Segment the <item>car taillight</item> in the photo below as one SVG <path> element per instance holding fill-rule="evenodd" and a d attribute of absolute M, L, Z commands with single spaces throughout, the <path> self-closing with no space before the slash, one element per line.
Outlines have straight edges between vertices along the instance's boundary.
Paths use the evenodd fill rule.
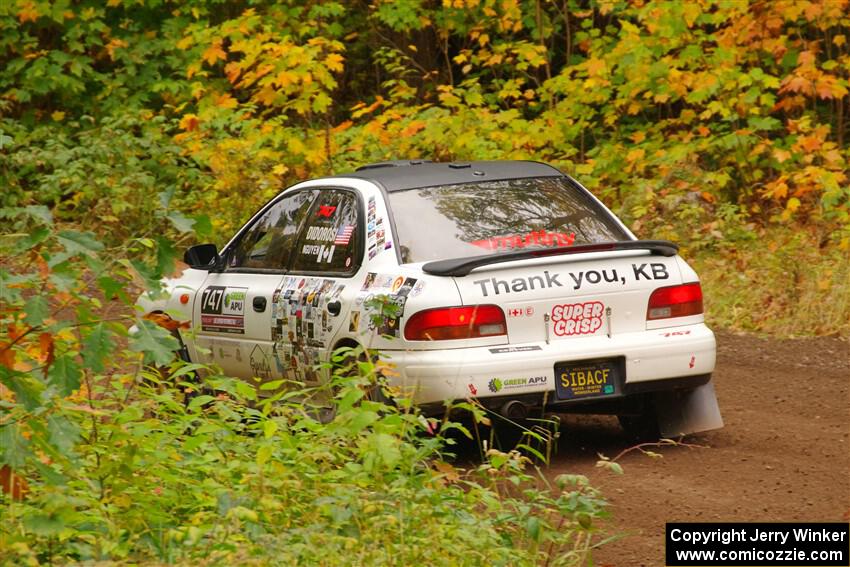
<path fill-rule="evenodd" d="M 478 305 L 474 306 L 437 308 L 420 311 L 412 315 L 405 326 L 404 336 L 408 340 L 445 340 L 487 337 L 506 334 L 506 323 L 504 313 L 497 305 Z"/>
<path fill-rule="evenodd" d="M 703 313 L 703 304 L 701 287 L 698 282 L 656 289 L 650 296 L 647 313 L 647 320 L 654 320 L 695 315 Z"/>

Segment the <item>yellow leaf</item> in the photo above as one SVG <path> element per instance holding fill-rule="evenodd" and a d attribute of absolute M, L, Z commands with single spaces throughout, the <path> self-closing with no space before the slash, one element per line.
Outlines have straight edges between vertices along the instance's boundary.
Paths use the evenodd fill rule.
<path fill-rule="evenodd" d="M 219 59 L 224 60 L 226 59 L 226 54 L 221 46 L 223 40 L 218 39 L 209 47 L 205 50 L 201 58 L 210 65 L 215 64 Z"/>
<path fill-rule="evenodd" d="M 405 128 L 399 134 L 403 137 L 408 137 L 412 136 L 421 130 L 425 128 L 426 125 L 424 121 L 417 120 L 412 122 Z"/>
<path fill-rule="evenodd" d="M 628 152 L 626 156 L 626 160 L 630 163 L 633 163 L 643 158 L 646 152 L 641 148 L 637 148 L 639 149 L 634 149 Z"/>
<path fill-rule="evenodd" d="M 227 93 L 223 93 L 225 94 L 218 95 L 215 100 L 215 105 L 221 108 L 230 109 L 234 108 L 238 105 L 238 101 L 231 96 Z"/>
<path fill-rule="evenodd" d="M 332 128 L 331 132 L 336 133 L 341 132 L 349 128 L 354 124 L 351 120 L 347 120 Z"/>
<path fill-rule="evenodd" d="M 783 163 L 791 158 L 791 152 L 779 148 L 775 148 L 773 152 L 773 156 L 779 163 Z"/>
<path fill-rule="evenodd" d="M 843 35 L 838 35 L 834 36 L 833 41 L 834 45 L 839 46 L 839 47 L 845 44 L 846 43 L 846 39 L 844 35 L 842 34 Z"/>
<path fill-rule="evenodd" d="M 36 22 L 40 16 L 40 15 L 34 2 L 30 1 L 27 1 L 19 4 L 18 20 L 22 23 L 29 21 Z"/>
<path fill-rule="evenodd" d="M 181 119 L 179 123 L 180 128 L 186 131 L 192 131 L 196 129 L 199 122 L 198 117 L 194 114 L 185 114 Z"/>
<path fill-rule="evenodd" d="M 639 143 L 645 140 L 646 136 L 644 132 L 640 131 L 638 131 L 631 135 L 631 140 L 635 143 Z"/>
<path fill-rule="evenodd" d="M 343 69 L 342 61 L 343 63 L 343 57 L 337 53 L 329 54 L 325 60 L 325 64 L 329 70 L 336 72 L 341 72 Z"/>
<path fill-rule="evenodd" d="M 594 57 L 586 61 L 586 65 L 588 72 L 589 76 L 604 76 L 606 69 L 606 64 L 604 60 L 600 59 Z"/>
<path fill-rule="evenodd" d="M 792 213 L 796 212 L 799 208 L 801 204 L 799 200 L 795 197 L 791 197 L 788 201 L 786 205 L 786 209 Z"/>
<path fill-rule="evenodd" d="M 51 113 L 51 117 L 53 120 L 58 122 L 63 120 L 65 117 L 65 113 L 60 111 L 53 111 L 55 112 Z"/>

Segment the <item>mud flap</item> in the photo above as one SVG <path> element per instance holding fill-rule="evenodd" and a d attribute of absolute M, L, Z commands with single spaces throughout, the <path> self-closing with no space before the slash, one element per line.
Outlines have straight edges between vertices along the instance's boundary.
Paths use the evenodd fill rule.
<path fill-rule="evenodd" d="M 691 390 L 684 390 L 655 393 L 653 401 L 655 406 L 659 429 L 662 437 L 675 439 L 684 435 L 722 428 L 724 424 L 720 412 L 714 389 L 713 381 Z"/>

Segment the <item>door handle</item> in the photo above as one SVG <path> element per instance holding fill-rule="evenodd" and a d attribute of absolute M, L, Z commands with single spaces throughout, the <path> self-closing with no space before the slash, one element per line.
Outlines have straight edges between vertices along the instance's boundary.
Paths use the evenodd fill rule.
<path fill-rule="evenodd" d="M 332 316 L 336 316 L 340 314 L 341 310 L 341 303 L 338 301 L 333 301 L 327 304 L 327 310 Z"/>
<path fill-rule="evenodd" d="M 266 308 L 267 303 L 267 299 L 264 297 L 254 297 L 252 302 L 253 308 L 255 312 L 264 312 Z"/>

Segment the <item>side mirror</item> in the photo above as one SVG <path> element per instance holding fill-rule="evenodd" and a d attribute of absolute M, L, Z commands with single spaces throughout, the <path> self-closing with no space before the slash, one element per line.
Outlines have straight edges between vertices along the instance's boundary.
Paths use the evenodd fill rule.
<path fill-rule="evenodd" d="M 216 245 L 212 244 L 201 244 L 190 247 L 184 254 L 184 262 L 193 268 L 201 269 L 208 268 L 213 268 L 219 261 L 219 256 Z"/>

